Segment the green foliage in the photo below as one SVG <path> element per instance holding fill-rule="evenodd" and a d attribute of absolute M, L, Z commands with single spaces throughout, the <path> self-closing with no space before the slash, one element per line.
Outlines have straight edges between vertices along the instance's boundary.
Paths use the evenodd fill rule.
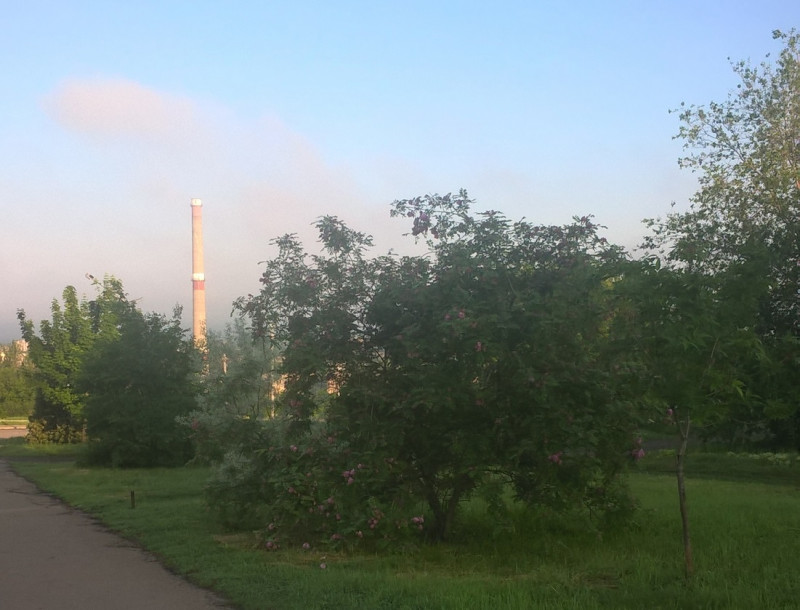
<path fill-rule="evenodd" d="M 679 111 L 681 126 L 677 137 L 683 140 L 687 154 L 680 160 L 681 166 L 697 173 L 700 186 L 688 211 L 649 221 L 653 231 L 644 244 L 659 255 L 665 265 L 702 275 L 719 304 L 728 299 L 724 331 L 730 334 L 736 329 L 755 334 L 761 342 L 757 350 L 727 354 L 731 362 L 737 361 L 739 396 L 730 400 L 719 418 L 707 421 L 707 433 L 740 445 L 756 442 L 771 446 L 800 446 L 800 384 L 795 372 L 800 361 L 800 297 L 797 289 L 800 282 L 800 236 L 797 219 L 800 214 L 800 171 L 798 149 L 800 133 L 800 35 L 795 31 L 773 33 L 785 45 L 776 60 L 756 66 L 744 61 L 732 64 L 740 82 L 726 100 L 702 106 L 683 105 Z"/>
<path fill-rule="evenodd" d="M 156 313 L 144 314 L 132 306 L 119 316 L 116 336 L 99 338 L 85 359 L 76 386 L 86 395 L 85 412 L 88 440 L 88 458 L 91 463 L 125 467 L 146 467 L 183 464 L 191 457 L 191 445 L 184 427 L 179 425 L 175 418 L 186 414 L 195 407 L 193 377 L 196 360 L 193 346 L 181 328 L 180 310 L 176 309 L 171 319 Z"/>
<path fill-rule="evenodd" d="M 28 320 L 23 309 L 18 314 L 23 338 L 28 342 L 30 359 L 35 367 L 33 372 L 36 388 L 36 395 L 28 436 L 29 442 L 77 442 L 81 440 L 85 423 L 84 414 L 84 396 L 76 389 L 75 380 L 80 373 L 84 358 L 99 336 L 109 340 L 117 335 L 117 317 L 130 306 L 123 291 L 121 282 L 112 277 L 105 277 L 102 283 L 92 278 L 98 293 L 95 300 L 79 299 L 75 287 L 67 286 L 62 295 L 62 303 L 54 299 L 51 305 L 51 320 L 40 321 L 38 336 L 32 321 Z"/>
<path fill-rule="evenodd" d="M 32 375 L 32 365 L 28 359 L 19 354 L 16 346 L 13 344 L 9 346 L 0 346 L 0 351 L 4 355 L 0 360 L 0 419 L 11 417 L 28 417 L 33 411 L 36 392 Z"/>
<path fill-rule="evenodd" d="M 625 306 L 624 314 L 615 317 L 609 332 L 627 341 L 628 366 L 648 373 L 629 380 L 649 408 L 651 417 L 657 421 L 668 412 L 678 415 L 679 420 L 688 416 L 697 424 L 709 426 L 730 416 L 730 411 L 741 401 L 747 400 L 742 389 L 748 385 L 747 367 L 764 360 L 762 343 L 752 327 L 745 326 L 750 314 L 745 305 L 747 292 L 738 293 L 741 299 L 736 301 L 728 293 L 730 272 L 721 272 L 711 276 L 687 269 L 662 266 L 656 258 L 647 258 L 628 264 L 624 277 L 615 287 Z"/>
<path fill-rule="evenodd" d="M 272 349 L 264 338 L 253 340 L 242 319 L 238 318 L 221 335 L 209 330 L 207 337 L 207 349 L 208 367 L 200 385 L 197 408 L 178 420 L 189 429 L 194 448 L 194 463 L 219 463 L 229 450 L 250 451 L 259 446 L 257 438 L 260 428 L 260 422 L 274 414 L 274 397 L 279 378 Z"/>
<path fill-rule="evenodd" d="M 282 351 L 281 370 L 286 377 L 286 389 L 278 404 L 279 414 L 287 420 L 285 445 L 308 448 L 316 455 L 320 448 L 311 441 L 320 425 L 347 462 L 317 464 L 308 471 L 315 486 L 330 485 L 325 472 L 350 472 L 356 464 L 368 465 L 375 478 L 359 500 L 363 509 L 378 496 L 381 512 L 420 501 L 427 504 L 426 535 L 443 540 L 454 521 L 460 504 L 491 475 L 506 477 L 526 502 L 559 506 L 578 504 L 600 514 L 626 505 L 615 482 L 633 448 L 634 406 L 620 393 L 612 374 L 619 352 L 605 330 L 615 296 L 608 281 L 619 273 L 623 253 L 597 236 L 597 226 L 586 216 L 564 227 L 534 225 L 525 221 L 511 222 L 495 211 L 473 215 L 465 191 L 456 196 L 435 196 L 395 202 L 392 214 L 413 218 L 412 234 L 426 239 L 431 255 L 412 257 L 367 257 L 372 238 L 349 228 L 333 216 L 317 221 L 323 254 L 308 256 L 293 235 L 275 240 L 280 253 L 265 266 L 260 294 L 239 300 L 235 306 L 250 319 L 255 337 L 267 338 Z M 285 463 L 267 461 L 254 470 L 266 480 L 290 466 Z M 340 476 L 328 490 L 337 501 L 348 494 L 346 477 Z M 271 505 L 299 518 L 308 507 L 278 507 L 274 498 Z"/>

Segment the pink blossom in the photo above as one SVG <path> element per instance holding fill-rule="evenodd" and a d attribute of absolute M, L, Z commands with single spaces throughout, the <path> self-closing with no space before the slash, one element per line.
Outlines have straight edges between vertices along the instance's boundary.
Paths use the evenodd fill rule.
<path fill-rule="evenodd" d="M 322 569 L 326 569 L 327 567 L 326 563 L 322 562 L 319 567 Z"/>
<path fill-rule="evenodd" d="M 550 461 L 556 464 L 561 464 L 562 460 L 561 459 L 562 454 L 563 456 L 563 452 L 556 452 L 558 453 L 551 454 L 548 458 Z"/>
<path fill-rule="evenodd" d="M 335 502 L 334 498 L 332 496 L 327 499 L 327 503 L 330 505 L 333 505 Z"/>
<path fill-rule="evenodd" d="M 304 542 L 302 546 L 302 547 L 304 550 L 308 550 L 311 548 L 309 543 L 308 542 Z"/>
<path fill-rule="evenodd" d="M 353 477 L 349 477 L 347 480 L 347 485 L 350 485 L 354 483 L 354 479 Z"/>
<path fill-rule="evenodd" d="M 290 486 L 287 491 L 288 491 L 289 494 L 293 494 L 297 493 L 295 489 L 295 488 Z"/>
<path fill-rule="evenodd" d="M 673 413 L 673 409 L 672 408 L 668 408 L 666 412 L 668 417 L 672 417 Z"/>
<path fill-rule="evenodd" d="M 298 447 L 296 445 L 292 445 L 291 444 L 290 449 L 292 452 L 296 452 L 298 451 Z"/>
<path fill-rule="evenodd" d="M 635 449 L 631 451 L 633 458 L 637 461 L 641 459 L 645 456 L 645 452 L 643 448 L 639 447 L 638 449 Z"/>
<path fill-rule="evenodd" d="M 479 352 L 484 351 L 485 351 L 485 349 L 481 341 L 477 341 L 475 345 L 475 350 Z"/>
<path fill-rule="evenodd" d="M 450 314 L 448 312 L 444 317 L 445 321 L 449 321 L 451 318 Z"/>
<path fill-rule="evenodd" d="M 360 530 L 359 530 L 355 532 L 357 537 L 359 538 L 363 538 L 363 532 Z"/>
<path fill-rule="evenodd" d="M 463 309 L 459 311 L 458 316 L 459 319 L 464 319 L 466 315 L 464 310 Z"/>

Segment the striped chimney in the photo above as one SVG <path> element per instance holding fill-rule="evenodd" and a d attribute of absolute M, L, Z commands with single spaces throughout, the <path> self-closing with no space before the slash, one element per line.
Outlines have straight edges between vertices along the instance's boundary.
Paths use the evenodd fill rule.
<path fill-rule="evenodd" d="M 205 292 L 205 280 L 203 258 L 202 213 L 202 201 L 198 199 L 191 199 L 192 221 L 192 273 L 193 295 L 193 337 L 196 345 L 204 347 L 206 338 L 206 315 Z"/>

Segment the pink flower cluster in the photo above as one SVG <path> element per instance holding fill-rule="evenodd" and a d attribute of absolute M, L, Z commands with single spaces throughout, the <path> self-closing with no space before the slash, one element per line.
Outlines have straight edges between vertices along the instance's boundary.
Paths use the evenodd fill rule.
<path fill-rule="evenodd" d="M 369 528 L 374 530 L 380 522 L 380 520 L 384 517 L 384 513 L 378 509 L 374 509 L 373 512 L 373 517 L 368 520 L 368 524 Z"/>
<path fill-rule="evenodd" d="M 455 315 L 456 315 L 458 319 L 465 319 L 466 315 L 465 311 L 464 309 L 460 309 Z M 448 321 L 452 319 L 451 313 L 446 313 L 444 317 L 444 321 Z"/>
<path fill-rule="evenodd" d="M 559 452 L 552 454 L 548 456 L 548 460 L 556 464 L 561 464 L 562 462 L 562 457 L 563 453 L 564 452 L 560 451 Z"/>
<path fill-rule="evenodd" d="M 411 523 L 417 525 L 418 530 L 422 531 L 423 529 L 424 519 L 424 515 L 419 515 L 421 516 L 416 516 L 411 518 Z"/>

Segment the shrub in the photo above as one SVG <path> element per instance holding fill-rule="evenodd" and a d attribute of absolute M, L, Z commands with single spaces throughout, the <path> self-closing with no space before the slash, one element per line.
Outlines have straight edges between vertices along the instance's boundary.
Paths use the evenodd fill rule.
<path fill-rule="evenodd" d="M 192 376 L 195 362 L 193 348 L 180 326 L 180 311 L 176 310 L 170 320 L 160 314 L 144 314 L 131 308 L 121 321 L 119 337 L 96 343 L 86 359 L 79 382 L 79 388 L 87 394 L 85 408 L 89 446 L 88 458 L 91 463 L 123 467 L 149 467 L 184 464 L 191 456 L 191 446 L 186 429 L 178 424 L 176 418 L 191 411 L 195 404 Z"/>

